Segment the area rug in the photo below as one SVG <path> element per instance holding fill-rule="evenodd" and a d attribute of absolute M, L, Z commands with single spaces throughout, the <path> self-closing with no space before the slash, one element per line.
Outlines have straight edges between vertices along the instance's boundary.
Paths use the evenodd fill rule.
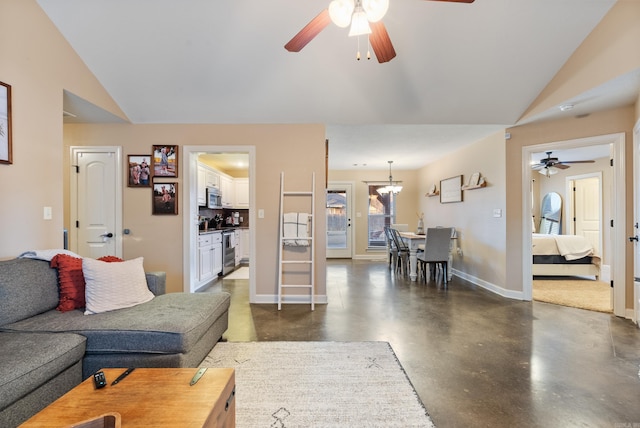
<path fill-rule="evenodd" d="M 533 280 L 532 296 L 534 300 L 566 306 L 608 313 L 612 313 L 611 290 L 610 285 L 602 281 L 586 280 L 563 280 L 556 279 L 552 280 Z"/>
<path fill-rule="evenodd" d="M 224 277 L 224 279 L 249 279 L 249 267 L 244 266 L 236 270 L 230 274 Z"/>
<path fill-rule="evenodd" d="M 201 364 L 201 367 L 233 367 L 236 371 L 236 423 L 238 428 L 261 427 L 285 428 L 310 427 L 434 427 L 432 421 L 388 342 L 222 342 L 217 344 Z"/>

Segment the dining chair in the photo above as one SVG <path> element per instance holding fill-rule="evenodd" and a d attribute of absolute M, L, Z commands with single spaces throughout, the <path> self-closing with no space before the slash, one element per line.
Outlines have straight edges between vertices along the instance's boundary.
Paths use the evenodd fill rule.
<path fill-rule="evenodd" d="M 390 231 L 393 238 L 394 244 L 397 250 L 396 271 L 400 268 L 405 275 L 409 273 L 409 247 L 402 238 L 398 230 L 390 227 Z"/>
<path fill-rule="evenodd" d="M 426 235 L 424 252 L 418 254 L 417 258 L 420 265 L 420 270 L 426 282 L 427 274 L 426 269 L 428 264 L 431 278 L 435 280 L 436 270 L 436 266 L 441 266 L 443 273 L 444 283 L 448 283 L 448 265 L 452 232 L 453 228 L 428 228 Z"/>
<path fill-rule="evenodd" d="M 389 269 L 392 265 L 392 261 L 394 265 L 398 262 L 396 261 L 398 252 L 397 251 L 391 229 L 389 226 L 385 226 L 384 231 L 387 242 L 388 254 L 388 259 Z"/>

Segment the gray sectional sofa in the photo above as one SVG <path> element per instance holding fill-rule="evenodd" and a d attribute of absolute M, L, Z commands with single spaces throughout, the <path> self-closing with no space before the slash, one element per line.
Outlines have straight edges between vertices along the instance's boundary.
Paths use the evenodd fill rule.
<path fill-rule="evenodd" d="M 58 296 L 57 269 L 50 268 L 48 261 L 24 258 L 0 261 L 0 427 L 17 426 L 101 368 L 110 367 L 197 367 L 228 328 L 229 293 L 165 293 L 165 273 L 146 273 L 148 287 L 155 296 L 151 301 L 131 307 L 87 316 L 79 309 L 66 312 L 57 312 Z"/>

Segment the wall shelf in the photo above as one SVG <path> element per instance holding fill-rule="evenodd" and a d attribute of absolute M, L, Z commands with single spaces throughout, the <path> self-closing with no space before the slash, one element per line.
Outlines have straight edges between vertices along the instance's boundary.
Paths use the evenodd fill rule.
<path fill-rule="evenodd" d="M 439 195 L 439 191 L 435 190 L 437 191 L 426 193 L 425 196 L 430 197 L 437 196 Z"/>

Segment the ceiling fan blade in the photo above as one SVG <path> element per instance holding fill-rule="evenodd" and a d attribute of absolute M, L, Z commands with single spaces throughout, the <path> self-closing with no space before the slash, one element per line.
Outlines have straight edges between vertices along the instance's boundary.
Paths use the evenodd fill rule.
<path fill-rule="evenodd" d="M 576 163 L 593 163 L 596 161 L 592 160 L 584 160 L 580 161 L 564 161 L 560 162 L 561 164 Z"/>
<path fill-rule="evenodd" d="M 535 164 L 531 166 L 532 170 L 539 170 L 544 168 L 546 166 L 543 164 Z"/>
<path fill-rule="evenodd" d="M 553 165 L 552 166 L 559 169 L 567 169 L 571 166 L 567 165 L 563 165 L 562 163 L 557 163 Z"/>
<path fill-rule="evenodd" d="M 472 3 L 476 0 L 429 0 L 432 1 L 436 1 L 453 2 L 468 3 Z"/>
<path fill-rule="evenodd" d="M 285 45 L 285 49 L 291 52 L 298 52 L 303 48 L 327 26 L 331 22 L 328 9 L 325 9 L 314 18 Z"/>
<path fill-rule="evenodd" d="M 382 21 L 370 23 L 370 26 L 372 31 L 369 37 L 369 41 L 379 63 L 388 62 L 396 56 L 396 53 L 392 44 L 390 38 Z"/>

